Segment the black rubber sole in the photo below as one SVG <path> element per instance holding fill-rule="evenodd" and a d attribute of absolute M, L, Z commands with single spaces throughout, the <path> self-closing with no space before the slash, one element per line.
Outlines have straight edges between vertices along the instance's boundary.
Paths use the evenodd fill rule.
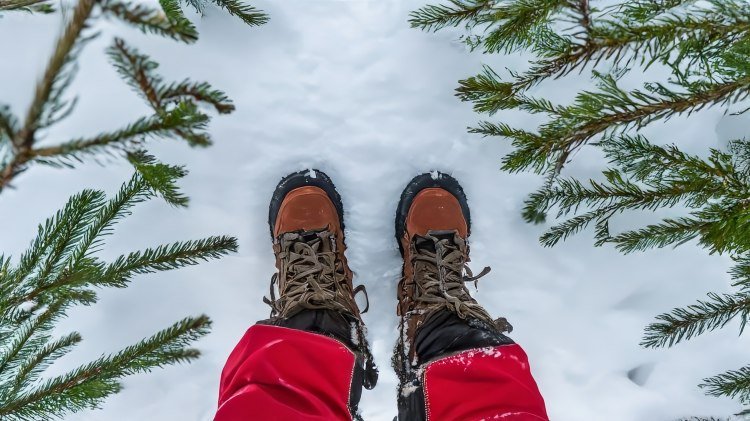
<path fill-rule="evenodd" d="M 456 179 L 447 174 L 440 172 L 433 172 L 419 175 L 413 178 L 408 184 L 402 193 L 396 212 L 395 227 L 395 235 L 402 257 L 404 252 L 401 240 L 405 232 L 405 224 L 407 214 L 416 195 L 421 191 L 427 188 L 442 188 L 449 192 L 456 197 L 461 207 L 462 212 L 467 222 L 468 234 L 471 232 L 471 223 L 469 207 L 466 196 L 462 188 Z"/>
<path fill-rule="evenodd" d="M 329 176 L 323 172 L 316 169 L 299 171 L 288 175 L 281 180 L 273 193 L 269 207 L 269 216 L 268 220 L 269 224 L 270 232 L 272 238 L 277 216 L 282 202 L 286 195 L 291 191 L 297 188 L 307 186 L 313 186 L 318 187 L 324 190 L 333 203 L 337 211 L 342 231 L 344 228 L 344 223 L 343 219 L 344 213 L 341 198 Z"/>

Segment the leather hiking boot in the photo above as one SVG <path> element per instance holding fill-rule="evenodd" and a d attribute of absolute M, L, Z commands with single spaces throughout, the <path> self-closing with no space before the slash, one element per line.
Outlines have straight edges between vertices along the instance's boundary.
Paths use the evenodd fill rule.
<path fill-rule="evenodd" d="M 466 282 L 475 282 L 490 271 L 488 266 L 475 277 L 467 265 L 469 261 L 469 247 L 467 241 L 470 231 L 470 215 L 466 197 L 461 187 L 455 179 L 443 173 L 433 172 L 417 176 L 408 184 L 401 197 L 396 216 L 396 235 L 404 261 L 402 277 L 397 287 L 398 301 L 397 312 L 400 317 L 400 335 L 394 355 L 393 365 L 403 382 L 424 360 L 425 354 L 418 351 L 417 334 L 425 324 L 430 324 L 429 328 L 438 331 L 443 326 L 451 324 L 465 325 L 498 334 L 511 330 L 505 319 L 493 320 L 487 312 L 470 294 Z M 449 344 L 440 348 L 444 350 L 450 348 Z M 477 343 L 473 340 L 464 342 Z"/>
<path fill-rule="evenodd" d="M 271 277 L 270 298 L 264 297 L 264 302 L 271 307 L 271 316 L 267 323 L 325 334 L 343 342 L 363 359 L 364 376 L 363 385 L 369 389 L 375 385 L 377 373 L 365 336 L 365 328 L 354 295 L 362 291 L 367 296 L 363 285 L 354 288 L 352 281 L 353 275 L 346 261 L 342 202 L 330 178 L 321 171 L 307 170 L 294 173 L 282 179 L 274 192 L 269 209 L 269 223 L 278 272 Z M 276 299 L 275 286 L 280 293 Z M 369 302 L 363 312 L 367 312 Z"/>

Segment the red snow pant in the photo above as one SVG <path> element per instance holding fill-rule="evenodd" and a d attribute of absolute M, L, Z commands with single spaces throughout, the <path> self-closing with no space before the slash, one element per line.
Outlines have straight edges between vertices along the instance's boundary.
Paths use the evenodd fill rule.
<path fill-rule="evenodd" d="M 230 355 L 221 375 L 218 409 L 214 421 L 279 420 L 352 420 L 349 405 L 356 355 L 339 341 L 322 335 L 281 327 L 265 325 L 254 325 L 248 330 Z M 505 421 L 531 421 L 548 420 L 543 399 L 531 374 L 526 354 L 517 343 L 486 348 L 471 349 L 423 364 L 422 382 L 424 390 L 427 420 L 463 420 L 501 419 Z"/>

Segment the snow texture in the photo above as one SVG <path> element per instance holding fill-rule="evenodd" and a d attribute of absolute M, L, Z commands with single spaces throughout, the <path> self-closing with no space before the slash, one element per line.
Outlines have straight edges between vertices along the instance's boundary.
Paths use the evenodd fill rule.
<path fill-rule="evenodd" d="M 177 142 L 153 143 L 150 150 L 166 162 L 187 165 L 191 172 L 182 184 L 192 201 L 188 210 L 176 210 L 156 201 L 137 207 L 133 216 L 121 224 L 102 253 L 106 257 L 163 242 L 227 233 L 240 237 L 240 253 L 217 262 L 135 280 L 129 289 L 102 292 L 98 305 L 76 310 L 62 323 L 60 334 L 78 328 L 85 338 L 81 346 L 52 369 L 51 375 L 122 347 L 186 315 L 205 313 L 214 319 L 213 333 L 197 344 L 205 354 L 198 362 L 128 378 L 123 392 L 105 402 L 102 410 L 75 414 L 74 420 L 210 420 L 215 409 L 219 374 L 229 352 L 248 326 L 269 314 L 261 300 L 274 269 L 266 218 L 270 196 L 280 177 L 300 169 L 318 168 L 332 177 L 342 195 L 346 214 L 348 257 L 357 279 L 368 288 L 372 308 L 364 317 L 381 377 L 375 390 L 362 393 L 362 416 L 368 420 L 391 420 L 395 414 L 396 380 L 389 361 L 397 335 L 395 287 L 402 265 L 394 236 L 393 217 L 402 187 L 417 173 L 438 170 L 453 174 L 465 187 L 473 214 L 472 260 L 475 267 L 493 266 L 474 295 L 495 316 L 506 316 L 515 328 L 511 336 L 524 347 L 553 421 L 609 420 L 614 421 L 672 420 L 695 415 L 728 415 L 740 411 L 737 401 L 707 397 L 696 386 L 702 378 L 746 364 L 750 335 L 737 338 L 738 324 L 667 350 L 646 350 L 638 346 L 645 325 L 657 314 L 694 301 L 709 291 L 729 292 L 728 258 L 708 255 L 691 243 L 681 248 L 622 256 L 610 247 L 593 248 L 590 231 L 552 249 L 541 248 L 536 239 L 547 226 L 527 225 L 520 218 L 522 200 L 543 181 L 530 174 L 510 175 L 499 172 L 500 157 L 510 149 L 502 140 L 467 135 L 465 128 L 481 119 L 452 95 L 458 80 L 479 72 L 483 63 L 519 69 L 527 60 L 521 55 L 501 57 L 468 52 L 457 40 L 457 32 L 425 33 L 409 28 L 406 16 L 423 2 L 394 0 L 288 0 L 252 2 L 271 14 L 270 24 L 253 29 L 211 7 L 198 25 L 202 37 L 193 47 L 142 34 L 114 22 L 103 23 L 103 35 L 86 47 L 73 91 L 81 96 L 75 115 L 46 135 L 50 142 L 116 128 L 150 112 L 146 105 L 126 87 L 106 61 L 103 49 L 119 34 L 158 60 L 166 80 L 207 80 L 230 94 L 238 108 L 233 115 L 217 117 L 211 125 L 215 147 L 195 151 Z M 125 163 L 107 166 L 85 165 L 74 171 L 35 167 L 18 178 L 18 188 L 0 194 L 0 215 L 3 221 L 0 249 L 18 256 L 35 234 L 35 226 L 63 204 L 69 195 L 87 186 L 114 192 L 132 171 Z M 59 16 L 5 15 L 0 21 L 0 98 L 23 116 L 59 29 Z M 656 124 L 647 134 L 662 143 L 675 142 L 695 153 L 745 133 L 749 122 L 714 109 Z M 565 103 L 589 81 L 574 77 L 536 87 L 532 93 Z M 604 162 L 595 150 L 583 149 L 565 175 L 593 176 Z M 539 117 L 507 112 L 501 116 L 520 127 L 534 129 Z M 614 231 L 654 220 L 643 215 L 625 215 L 611 226 Z M 640 76 L 632 73 L 629 81 L 634 87 Z"/>

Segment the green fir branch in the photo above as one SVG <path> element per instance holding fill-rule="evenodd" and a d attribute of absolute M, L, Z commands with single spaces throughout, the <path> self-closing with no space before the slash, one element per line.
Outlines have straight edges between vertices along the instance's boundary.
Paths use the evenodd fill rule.
<path fill-rule="evenodd" d="M 176 22 L 182 21 L 187 19 L 184 14 L 179 0 L 159 0 L 159 3 L 164 13 L 169 20 Z"/>
<path fill-rule="evenodd" d="M 72 371 L 46 381 L 33 390 L 20 395 L 9 404 L 0 406 L 0 415 L 9 419 L 27 419 L 41 416 L 46 417 L 53 415 L 58 417 L 85 409 L 95 409 L 104 398 L 121 390 L 120 378 L 172 364 L 189 362 L 197 358 L 200 354 L 197 350 L 185 347 L 209 332 L 211 322 L 205 315 L 195 318 L 187 318 L 115 354 L 99 358 Z"/>
<path fill-rule="evenodd" d="M 699 387 L 703 388 L 708 395 L 719 397 L 725 396 L 731 398 L 736 398 L 745 405 L 750 404 L 750 365 L 736 370 L 728 371 L 719 375 L 704 379 L 704 383 L 700 384 Z"/>
<path fill-rule="evenodd" d="M 259 26 L 268 22 L 268 17 L 265 13 L 241 0 L 210 0 L 215 4 L 227 12 L 231 15 L 239 18 L 246 24 L 252 26 Z"/>
<path fill-rule="evenodd" d="M 22 128 L 17 134 L 15 143 L 22 151 L 30 149 L 33 143 L 36 130 L 49 124 L 46 120 L 54 120 L 55 112 L 66 108 L 61 99 L 66 89 L 70 84 L 75 73 L 75 59 L 82 45 L 92 37 L 85 38 L 81 36 L 85 28 L 95 4 L 94 0 L 79 0 L 63 33 L 58 40 L 42 78 L 37 84 L 34 97 L 29 108 Z"/>
<path fill-rule="evenodd" d="M 30 387 L 39 379 L 41 374 L 56 360 L 64 356 L 75 346 L 83 340 L 81 336 L 78 332 L 73 332 L 35 348 L 32 354 L 19 366 L 13 382 L 12 388 L 8 393 L 15 394 L 21 390 Z"/>
<path fill-rule="evenodd" d="M 675 219 L 668 218 L 657 224 L 653 224 L 639 229 L 624 232 L 609 238 L 608 242 L 612 243 L 622 252 L 627 254 L 636 251 L 641 251 L 653 248 L 661 248 L 669 246 L 676 247 L 694 239 L 707 229 L 712 222 L 698 219 L 684 217 Z"/>
<path fill-rule="evenodd" d="M 20 128 L 18 120 L 15 115 L 11 111 L 9 105 L 0 105 L 0 139 L 4 138 L 9 139 L 13 139 Z"/>
<path fill-rule="evenodd" d="M 192 361 L 200 354 L 188 346 L 208 332 L 210 322 L 207 317 L 187 318 L 114 354 L 102 357 L 55 378 L 46 371 L 82 341 L 76 331 L 57 337 L 58 322 L 72 306 L 95 304 L 99 287 L 123 287 L 135 275 L 179 268 L 218 258 L 236 250 L 236 239 L 229 237 L 213 237 L 164 245 L 121 256 L 109 264 L 95 256 L 117 222 L 130 213 L 135 204 L 160 196 L 171 206 L 187 206 L 188 198 L 177 189 L 176 180 L 186 175 L 185 168 L 162 164 L 135 147 L 150 138 L 183 138 L 192 145 L 203 146 L 210 144 L 210 137 L 205 130 L 209 119 L 198 107 L 205 104 L 220 113 L 233 112 L 233 104 L 224 93 L 203 82 L 184 81 L 166 84 L 154 71 L 157 63 L 118 40 L 109 52 L 121 76 L 144 96 L 154 110 L 154 115 L 140 119 L 118 130 L 42 147 L 36 146 L 42 132 L 73 112 L 76 100 L 68 98 L 68 91 L 77 70 L 77 58 L 86 42 L 98 35 L 92 25 L 102 16 L 115 17 L 148 33 L 166 36 L 183 42 L 193 42 L 197 36 L 194 25 L 183 15 L 177 0 L 160 0 L 163 11 L 111 0 L 100 2 L 78 0 L 71 10 L 22 121 L 16 118 L 7 106 L 0 106 L 0 191 L 35 162 L 67 167 L 85 157 L 120 153 L 127 156 L 137 171 L 109 201 L 101 191 L 86 190 L 72 197 L 64 207 L 38 227 L 37 235 L 15 265 L 9 257 L 0 254 L 0 419 L 16 420 L 64 418 L 80 410 L 100 407 L 104 398 L 120 390 L 122 377 L 170 364 Z M 261 24 L 267 19 L 261 11 L 237 2 L 216 2 L 249 24 Z M 0 0 L 0 13 L 12 10 L 50 12 L 49 2 L 31 0 Z"/>
<path fill-rule="evenodd" d="M 213 89 L 207 82 L 193 82 L 188 80 L 178 83 L 165 84 L 160 76 L 153 73 L 159 65 L 147 56 L 139 53 L 136 49 L 128 47 L 122 40 L 116 39 L 114 44 L 108 51 L 114 65 L 118 72 L 149 104 L 158 113 L 163 113 L 173 106 L 182 106 L 196 111 L 199 104 L 207 104 L 213 106 L 220 114 L 229 113 L 234 110 L 234 106 L 229 98 L 221 91 Z M 212 142 L 202 125 L 198 127 L 177 128 L 173 134 L 184 139 L 192 146 L 209 146 Z M 208 117 L 198 112 L 208 123 Z"/>
<path fill-rule="evenodd" d="M 672 11 L 676 8 L 691 5 L 698 0 L 633 0 L 620 4 L 616 7 L 619 14 L 623 15 L 628 20 L 633 20 L 639 22 L 646 22 L 652 20 L 662 14 Z"/>
<path fill-rule="evenodd" d="M 124 128 L 108 133 L 102 133 L 92 138 L 70 140 L 55 146 L 35 149 L 31 159 L 49 165 L 57 165 L 72 166 L 76 162 L 81 162 L 84 156 L 120 152 L 120 153 L 134 150 L 144 143 L 147 139 L 166 139 L 179 136 L 185 138 L 181 134 L 204 130 L 209 120 L 208 116 L 199 112 L 191 103 L 183 102 L 163 114 L 140 118 Z M 191 146 L 207 146 L 204 139 L 198 144 L 191 144 Z M 194 138 L 186 137 L 187 142 L 195 142 Z"/>
<path fill-rule="evenodd" d="M 162 107 L 161 101 L 156 92 L 157 86 L 161 84 L 162 80 L 160 76 L 153 74 L 158 64 L 147 56 L 139 53 L 137 50 L 128 46 L 122 38 L 115 38 L 113 45 L 107 49 L 107 53 L 117 71 L 124 80 L 149 103 L 153 109 L 160 110 Z"/>
<path fill-rule="evenodd" d="M 213 89 L 210 84 L 203 82 L 193 82 L 188 79 L 178 83 L 173 83 L 159 87 L 157 94 L 161 101 L 166 102 L 180 102 L 188 100 L 192 100 L 198 103 L 208 104 L 214 107 L 217 112 L 221 114 L 227 114 L 235 111 L 235 106 L 223 91 Z"/>
<path fill-rule="evenodd" d="M 6 106 L 0 107 L 0 192 L 35 162 L 60 167 L 72 167 L 83 158 L 98 155 L 118 155 L 138 145 L 149 135 L 156 133 L 159 137 L 165 131 L 152 121 L 141 120 L 119 131 L 101 134 L 90 139 L 76 139 L 68 143 L 36 148 L 37 130 L 50 127 L 69 116 L 75 108 L 76 98 L 66 99 L 66 93 L 77 71 L 77 57 L 86 43 L 99 34 L 89 30 L 92 23 L 101 16 L 111 16 L 139 28 L 142 32 L 165 36 L 184 42 L 193 42 L 198 38 L 195 26 L 186 18 L 181 8 L 181 0 L 160 0 L 161 10 L 142 5 L 113 0 L 98 1 L 82 0 L 77 2 L 39 82 L 23 123 L 19 125 Z M 224 92 L 214 89 L 207 82 L 194 82 L 187 79 L 167 84 L 154 71 L 159 65 L 147 56 L 128 46 L 118 37 L 108 52 L 117 71 L 126 82 L 145 98 L 151 107 L 161 119 L 164 127 L 172 127 L 167 136 L 181 138 L 193 146 L 209 146 L 212 142 L 209 134 L 205 131 L 209 118 L 196 110 L 202 105 L 213 107 L 220 115 L 234 111 L 234 105 Z M 269 19 L 262 11 L 240 1 L 213 0 L 217 5 L 251 25 L 261 25 Z M 0 0 L 0 11 L 33 5 L 33 1 Z M 201 12 L 205 2 L 199 0 L 185 1 Z M 181 114 L 185 121 L 172 119 Z"/>
<path fill-rule="evenodd" d="M 650 348 L 669 346 L 670 347 L 684 340 L 688 340 L 709 331 L 721 328 L 737 317 L 740 317 L 740 333 L 744 330 L 750 314 L 750 295 L 742 293 L 732 295 L 724 294 L 709 293 L 707 300 L 698 302 L 683 308 L 676 308 L 670 313 L 666 313 L 657 317 L 658 322 L 650 324 L 646 329 L 641 345 Z"/>
<path fill-rule="evenodd" d="M 171 327 L 138 342 L 115 354 L 99 358 L 63 375 L 44 379 L 45 370 L 70 351 L 82 338 L 75 332 L 56 338 L 52 334 L 57 322 L 72 305 L 92 305 L 96 300 L 95 289 L 103 287 L 123 287 L 135 275 L 175 269 L 222 257 L 237 250 L 237 240 L 230 237 L 210 237 L 202 240 L 179 242 L 121 256 L 108 265 L 92 255 L 103 246 L 103 238 L 111 233 L 115 223 L 130 213 L 134 205 L 159 195 L 173 206 L 185 206 L 187 198 L 178 191 L 175 181 L 186 174 L 184 168 L 162 164 L 143 152 L 135 152 L 129 156 L 137 170 L 134 176 L 108 201 L 101 192 L 87 190 L 71 198 L 64 208 L 39 226 L 37 237 L 15 266 L 6 258 L 0 257 L 0 404 L 0 419 L 15 420 L 62 417 L 80 410 L 99 407 L 103 399 L 121 389 L 120 378 L 166 365 L 194 360 L 200 354 L 187 346 L 208 332 L 210 321 L 205 316 L 184 319 Z"/>
<path fill-rule="evenodd" d="M 516 52 L 522 49 L 531 49 L 535 51 L 542 51 L 546 48 L 558 49 L 562 45 L 566 45 L 567 41 L 550 27 L 552 17 L 562 11 L 572 12 L 571 3 L 567 0 L 519 0 L 496 6 L 491 13 L 493 24 L 481 38 L 485 53 L 509 53 Z"/>
<path fill-rule="evenodd" d="M 29 347 L 29 342 L 39 338 L 41 332 L 42 334 L 50 330 L 54 322 L 60 317 L 63 310 L 64 304 L 62 300 L 61 299 L 49 306 L 34 317 L 26 319 L 22 323 L 18 325 L 10 338 L 3 341 L 0 354 L 0 374 L 4 375 L 12 370 L 17 370 L 20 365 L 30 351 L 36 348 L 34 343 Z M 46 338 L 42 335 L 42 342 Z"/>
<path fill-rule="evenodd" d="M 471 47 L 481 47 L 485 53 L 523 52 L 532 57 L 524 70 L 509 69 L 503 76 L 486 66 L 481 73 L 458 82 L 457 97 L 474 105 L 474 111 L 491 115 L 510 109 L 540 115 L 544 120 L 536 130 L 514 128 L 505 121 L 483 121 L 469 132 L 510 139 L 512 150 L 502 159 L 502 169 L 509 172 L 532 171 L 545 176 L 544 186 L 527 198 L 521 215 L 530 223 L 545 223 L 548 212 L 556 212 L 556 221 L 539 240 L 549 247 L 593 225 L 595 245 L 610 243 L 625 253 L 694 242 L 711 253 L 728 253 L 737 263 L 730 272 L 738 292 L 727 294 L 709 293 L 708 298 L 659 316 L 646 330 L 642 345 L 649 347 L 669 346 L 723 326 L 737 318 L 742 332 L 750 314 L 750 143 L 743 139 L 732 141 L 726 151 L 707 147 L 705 153 L 692 155 L 675 145 L 654 145 L 636 132 L 648 126 L 677 116 L 688 117 L 708 107 L 720 106 L 728 111 L 736 103 L 739 115 L 750 110 L 745 103 L 750 95 L 750 3 L 743 0 L 645 0 L 619 1 L 600 9 L 587 0 L 503 0 L 487 3 L 468 0 L 450 0 L 440 5 L 428 5 L 410 14 L 412 26 L 431 31 L 462 25 Z M 531 88 L 566 76 L 575 70 L 591 76 L 598 88 L 581 91 L 570 105 L 559 105 L 527 94 Z M 584 180 L 559 176 L 575 156 L 574 152 L 585 145 L 600 149 L 609 161 L 600 179 Z M 750 404 L 750 371 L 747 367 L 707 379 L 702 386 L 711 395 L 733 397 Z M 674 208 L 676 215 L 642 227 L 610 233 L 610 220 L 625 212 L 653 212 Z M 628 71 L 643 72 L 654 65 L 671 76 L 644 84 L 642 89 L 622 89 L 617 80 Z M 662 144 L 672 139 L 659 139 Z"/>
<path fill-rule="evenodd" d="M 47 14 L 55 12 L 55 8 L 51 5 L 49 0 L 0 0 L 0 12 L 16 11 L 20 11 L 34 13 L 42 13 Z"/>
<path fill-rule="evenodd" d="M 651 92 L 638 90 L 629 92 L 620 89 L 612 75 L 599 75 L 599 91 L 592 92 L 586 91 L 579 94 L 574 104 L 555 108 L 555 114 L 552 119 L 540 126 L 538 136 L 544 142 L 534 141 L 534 147 L 537 153 L 549 157 L 549 165 L 541 169 L 546 172 L 551 167 L 559 170 L 571 152 L 595 137 L 616 129 L 621 130 L 636 127 L 642 127 L 659 120 L 682 114 L 691 114 L 706 107 L 716 105 L 727 105 L 746 99 L 750 93 L 750 77 L 703 87 L 693 92 L 671 92 L 664 85 L 654 84 L 648 86 Z M 515 96 L 504 99 L 505 103 L 497 105 L 501 108 L 518 108 L 526 111 L 541 112 L 539 102 L 520 96 Z M 524 139 L 516 137 L 511 133 L 509 137 L 522 145 L 528 144 Z M 482 134 L 493 134 L 486 131 Z"/>
<path fill-rule="evenodd" d="M 433 32 L 448 27 L 455 27 L 465 23 L 469 27 L 474 26 L 476 21 L 480 18 L 481 14 L 489 11 L 495 3 L 495 1 L 487 0 L 449 0 L 447 5 L 427 5 L 417 10 L 410 13 L 409 20 L 411 27 Z"/>
<path fill-rule="evenodd" d="M 135 168 L 137 173 L 133 178 L 141 180 L 144 187 L 150 191 L 150 194 L 158 195 L 170 205 L 176 207 L 186 207 L 189 201 L 187 197 L 180 192 L 176 184 L 176 180 L 183 178 L 187 175 L 187 170 L 182 166 L 174 166 L 161 163 L 156 160 L 153 156 L 149 155 L 143 151 L 136 151 L 128 154 L 128 159 Z"/>
<path fill-rule="evenodd" d="M 37 236 L 30 246 L 21 256 L 18 266 L 11 270 L 6 271 L 5 276 L 0 279 L 0 284 L 6 292 L 11 288 L 21 288 L 28 284 L 27 280 L 34 274 L 47 256 L 51 256 L 54 263 L 65 254 L 65 250 L 69 250 L 70 244 L 77 242 L 81 238 L 83 228 L 92 222 L 95 214 L 104 203 L 105 197 L 101 191 L 91 190 L 85 190 L 70 197 L 65 206 L 52 217 L 46 220 L 44 224 L 40 224 L 37 229 Z M 3 294 L 4 298 L 12 294 Z M 57 254 L 51 251 L 57 249 Z"/>
<path fill-rule="evenodd" d="M 125 287 L 130 279 L 135 275 L 170 270 L 186 266 L 199 264 L 200 262 L 219 258 L 231 252 L 236 252 L 237 248 L 236 238 L 223 236 L 221 237 L 211 237 L 199 240 L 174 243 L 131 253 L 125 256 L 121 256 L 107 267 L 97 285 L 113 286 L 118 288 Z"/>
<path fill-rule="evenodd" d="M 100 2 L 100 6 L 105 14 L 116 17 L 138 28 L 143 32 L 164 36 L 180 41 L 188 43 L 194 43 L 198 38 L 198 34 L 194 25 L 187 19 L 183 16 L 175 15 L 174 12 L 167 14 L 161 9 L 154 9 L 141 4 L 132 4 L 115 0 L 105 0 Z"/>

